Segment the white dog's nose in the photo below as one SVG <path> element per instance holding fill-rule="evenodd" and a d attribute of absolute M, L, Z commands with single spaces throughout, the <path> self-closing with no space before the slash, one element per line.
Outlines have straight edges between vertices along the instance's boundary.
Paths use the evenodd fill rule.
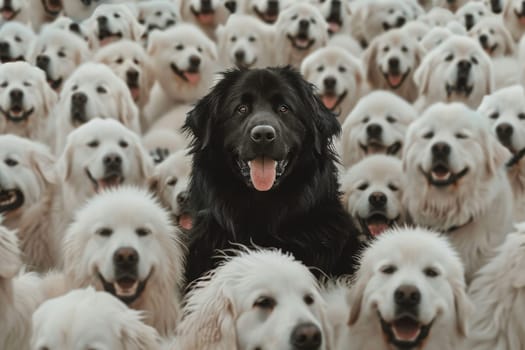
<path fill-rule="evenodd" d="M 413 307 L 419 305 L 421 298 L 421 294 L 418 288 L 412 285 L 403 285 L 396 289 L 394 293 L 394 298 L 395 302 L 398 306 L 405 307 Z"/>

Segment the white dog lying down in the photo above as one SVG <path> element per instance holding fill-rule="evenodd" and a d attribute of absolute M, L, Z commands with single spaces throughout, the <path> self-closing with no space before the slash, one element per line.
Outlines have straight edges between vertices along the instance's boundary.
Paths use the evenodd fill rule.
<path fill-rule="evenodd" d="M 401 160 L 396 157 L 378 154 L 366 157 L 351 167 L 341 180 L 341 190 L 343 194 L 343 204 L 352 217 L 355 225 L 361 232 L 361 240 L 368 240 L 382 233 L 387 229 L 405 223 L 406 211 L 402 203 L 402 193 L 405 186 Z"/>
<path fill-rule="evenodd" d="M 316 281 L 306 267 L 292 258 L 277 251 L 246 251 L 228 260 L 210 274 L 199 281 L 188 296 L 184 317 L 178 330 L 178 350 L 212 350 L 281 349 L 332 349 L 330 334 L 326 328 L 325 304 L 320 295 Z"/>
<path fill-rule="evenodd" d="M 18 248 L 17 243 L 16 233 L 0 225 L 0 305 L 1 309 L 0 316 L 0 348 L 8 350 L 15 349 L 25 350 L 29 348 L 29 340 L 31 332 L 31 315 L 34 311 L 45 299 L 40 278 L 32 274 L 22 274 L 17 276 L 22 266 L 22 262 L 20 258 L 21 253 Z"/>
<path fill-rule="evenodd" d="M 77 213 L 64 238 L 64 272 L 68 289 L 84 288 L 90 285 L 101 291 L 105 291 L 117 297 L 133 309 L 144 311 L 145 323 L 152 326 L 163 336 L 173 335 L 180 315 L 179 308 L 179 290 L 181 286 L 184 267 L 183 260 L 183 248 L 179 240 L 180 232 L 171 222 L 169 214 L 146 190 L 130 187 L 122 187 L 106 191 L 94 197 Z"/>
<path fill-rule="evenodd" d="M 468 343 L 465 349 L 488 350 L 519 350 L 525 348 L 525 329 L 522 321 L 525 310 L 524 297 L 525 283 L 524 272 L 525 266 L 525 226 L 522 222 L 516 227 L 516 232 L 508 234 L 506 240 L 497 250 L 497 255 L 484 267 L 477 273 L 469 288 L 469 294 L 476 307 Z"/>
<path fill-rule="evenodd" d="M 349 317 L 347 333 L 340 338 L 336 349 L 381 350 L 419 349 L 424 350 L 455 350 L 465 340 L 471 304 L 465 291 L 464 271 L 461 260 L 448 241 L 436 233 L 419 228 L 413 229 L 406 229 L 390 230 L 378 237 L 362 255 L 361 262 L 350 296 L 351 311 Z"/>
<path fill-rule="evenodd" d="M 46 301 L 33 314 L 32 323 L 31 350 L 50 349 L 78 349 L 81 343 L 83 349 L 143 350 L 154 350 L 159 349 L 159 342 L 158 335 L 155 329 L 142 323 L 143 313 L 130 309 L 123 303 L 106 292 L 98 292 L 90 288 L 74 290 L 63 296 Z"/>
<path fill-rule="evenodd" d="M 503 147 L 491 132 L 487 121 L 477 112 L 459 103 L 448 104 L 438 103 L 426 110 L 408 129 L 406 139 L 403 160 L 407 184 L 404 194 L 404 202 L 408 209 L 409 216 L 415 224 L 434 229 L 448 235 L 461 256 L 465 266 L 467 280 L 492 257 L 493 249 L 499 245 L 512 227 L 512 194 L 504 166 L 510 157 L 508 150 Z"/>
<path fill-rule="evenodd" d="M 386 154 L 400 157 L 403 147 L 406 130 L 410 124 L 417 116 L 416 110 L 402 98 L 390 92 L 379 90 L 372 92 L 360 100 L 343 124 L 341 138 L 340 150 L 342 165 L 347 169 L 363 158 L 371 154 Z"/>
<path fill-rule="evenodd" d="M 516 85 L 498 90 L 492 94 L 485 96 L 478 110 L 490 123 L 492 127 L 492 132 L 496 135 L 498 139 L 511 153 L 512 157 L 507 164 L 507 170 L 514 198 L 514 221 L 519 222 L 525 220 L 525 161 L 523 157 L 525 156 L 525 91 L 522 85 Z"/>

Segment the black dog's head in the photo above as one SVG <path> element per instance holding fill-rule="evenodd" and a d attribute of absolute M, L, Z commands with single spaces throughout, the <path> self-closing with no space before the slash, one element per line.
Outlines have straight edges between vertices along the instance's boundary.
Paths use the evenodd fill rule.
<path fill-rule="evenodd" d="M 187 117 L 185 128 L 194 134 L 193 153 L 198 154 L 207 153 L 220 154 L 220 158 L 231 172 L 248 186 L 260 191 L 268 191 L 277 186 L 295 171 L 299 171 L 306 166 L 319 166 L 319 161 L 333 160 L 331 145 L 332 137 L 340 132 L 340 127 L 334 114 L 327 109 L 314 93 L 312 85 L 308 84 L 294 69 L 287 67 L 250 70 L 235 70 L 224 73 L 223 79 L 214 87 L 210 93 L 199 101 Z"/>

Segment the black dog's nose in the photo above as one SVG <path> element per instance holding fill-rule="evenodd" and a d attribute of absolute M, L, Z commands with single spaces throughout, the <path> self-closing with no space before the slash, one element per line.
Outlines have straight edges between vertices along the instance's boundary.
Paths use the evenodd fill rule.
<path fill-rule="evenodd" d="M 450 155 L 451 149 L 450 145 L 446 143 L 442 142 L 438 142 L 433 145 L 431 149 L 433 155 L 437 157 L 446 157 Z"/>
<path fill-rule="evenodd" d="M 237 50 L 234 55 L 235 55 L 235 57 L 236 61 L 241 62 L 243 62 L 245 59 L 245 51 L 243 50 Z"/>
<path fill-rule="evenodd" d="M 188 193 L 187 191 L 183 191 L 179 193 L 176 198 L 178 204 L 181 205 L 185 204 L 187 202 L 188 198 Z"/>
<path fill-rule="evenodd" d="M 7 42 L 4 41 L 0 42 L 0 53 L 4 53 L 8 52 L 10 48 L 10 44 Z"/>
<path fill-rule="evenodd" d="M 393 57 L 388 60 L 388 62 L 389 68 L 393 70 L 399 70 L 400 61 L 399 60 L 397 57 Z"/>
<path fill-rule="evenodd" d="M 23 100 L 24 94 L 22 90 L 18 89 L 14 89 L 10 91 L 10 97 L 13 102 L 20 102 Z"/>
<path fill-rule="evenodd" d="M 387 197 L 384 193 L 380 192 L 373 192 L 369 197 L 369 204 L 376 208 L 381 208 L 385 206 L 387 202 Z"/>
<path fill-rule="evenodd" d="M 394 300 L 397 305 L 403 307 L 413 307 L 419 305 L 421 298 L 421 294 L 417 287 L 410 285 L 403 285 L 396 289 L 394 293 Z"/>
<path fill-rule="evenodd" d="M 198 68 L 200 66 L 201 60 L 198 56 L 191 56 L 189 59 L 190 66 L 193 68 Z"/>
<path fill-rule="evenodd" d="M 291 336 L 290 342 L 294 349 L 303 350 L 311 350 L 316 349 L 320 347 L 322 343 L 322 334 L 320 329 L 315 324 L 311 323 L 306 323 L 296 326 L 293 330 Z"/>
<path fill-rule="evenodd" d="M 273 142 L 276 138 L 276 133 L 275 128 L 269 125 L 259 125 L 252 128 L 250 135 L 252 140 L 257 143 L 269 143 Z"/>
<path fill-rule="evenodd" d="M 406 19 L 403 17 L 398 17 L 396 22 L 396 26 L 398 27 L 402 27 L 406 22 Z"/>
<path fill-rule="evenodd" d="M 139 77 L 139 73 L 138 71 L 134 69 L 131 69 L 126 72 L 127 83 L 135 83 L 137 82 Z"/>
<path fill-rule="evenodd" d="M 466 14 L 465 17 L 465 25 L 467 30 L 470 30 L 474 25 L 474 18 L 472 14 Z"/>
<path fill-rule="evenodd" d="M 38 55 L 36 59 L 36 63 L 37 67 L 41 68 L 42 70 L 47 71 L 48 65 L 49 67 L 50 60 L 49 56 L 45 55 Z"/>
<path fill-rule="evenodd" d="M 326 77 L 323 81 L 323 83 L 326 89 L 331 90 L 333 90 L 335 87 L 337 82 L 335 78 L 333 77 Z"/>
<path fill-rule="evenodd" d="M 75 92 L 72 96 L 72 104 L 76 106 L 80 106 L 86 104 L 88 99 L 87 95 L 81 92 Z"/>
<path fill-rule="evenodd" d="M 138 253 L 134 248 L 128 247 L 124 247 L 118 249 L 113 256 L 113 262 L 115 266 L 119 268 L 126 269 L 136 267 L 139 261 L 139 257 Z"/>
<path fill-rule="evenodd" d="M 366 129 L 368 137 L 371 138 L 377 138 L 381 136 L 382 132 L 382 128 L 380 125 L 376 124 L 369 124 Z"/>
<path fill-rule="evenodd" d="M 488 40 L 488 36 L 484 34 L 482 34 L 481 36 L 480 34 L 479 40 L 483 47 L 484 46 L 487 44 Z"/>
<path fill-rule="evenodd" d="M 301 19 L 299 22 L 299 29 L 302 31 L 304 31 L 308 29 L 309 25 L 309 21 L 305 19 Z"/>
<path fill-rule="evenodd" d="M 107 167 L 111 167 L 120 166 L 122 163 L 122 157 L 119 155 L 115 153 L 110 153 L 103 158 L 103 164 Z"/>
<path fill-rule="evenodd" d="M 496 132 L 497 136 L 500 141 L 509 141 L 509 140 L 513 134 L 513 128 L 510 124 L 506 123 L 502 123 L 496 127 Z"/>

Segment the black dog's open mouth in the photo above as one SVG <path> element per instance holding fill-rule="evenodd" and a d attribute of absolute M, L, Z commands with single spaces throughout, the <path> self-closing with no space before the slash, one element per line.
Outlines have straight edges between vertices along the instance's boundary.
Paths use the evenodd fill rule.
<path fill-rule="evenodd" d="M 367 154 L 378 154 L 396 155 L 400 150 L 403 144 L 399 141 L 394 142 L 390 146 L 386 146 L 382 143 L 374 140 L 370 140 L 366 145 L 359 143 L 362 150 Z"/>
<path fill-rule="evenodd" d="M 213 9 L 203 10 L 199 12 L 199 11 L 195 10 L 193 6 L 190 6 L 190 9 L 193 15 L 200 23 L 204 25 L 208 25 L 213 24 L 213 23 L 215 19 L 215 12 Z"/>
<path fill-rule="evenodd" d="M 384 79 L 385 79 L 388 85 L 391 89 L 396 89 L 400 87 L 403 83 L 409 74 L 410 73 L 410 69 L 408 69 L 405 73 L 401 74 L 402 73 L 383 72 Z"/>
<path fill-rule="evenodd" d="M 277 161 L 271 158 L 264 156 L 260 156 L 250 161 L 236 160 L 242 175 L 250 185 L 259 191 L 267 191 L 278 185 L 281 177 L 285 173 L 288 162 L 287 160 Z"/>
<path fill-rule="evenodd" d="M 417 320 L 411 315 L 404 315 L 389 323 L 385 321 L 379 312 L 379 316 L 381 323 L 382 330 L 388 342 L 399 349 L 417 349 L 425 340 L 428 336 L 432 327 L 433 321 L 429 325 L 424 325 Z"/>
<path fill-rule="evenodd" d="M 14 18 L 18 16 L 21 11 L 21 9 L 15 10 L 12 7 L 8 6 L 4 6 L 4 7 L 0 9 L 0 12 L 2 17 L 5 21 L 9 21 L 14 19 Z"/>
<path fill-rule="evenodd" d="M 255 6 L 253 6 L 253 10 L 259 18 L 263 21 L 267 23 L 272 24 L 277 20 L 278 16 L 278 12 L 272 12 L 268 11 L 266 12 L 262 12 Z"/>
<path fill-rule="evenodd" d="M 2 113 L 6 118 L 8 120 L 14 123 L 19 123 L 25 121 L 32 115 L 34 111 L 33 107 L 27 110 L 24 110 L 21 106 L 15 105 L 8 110 L 4 110 L 4 109 L 0 107 L 0 113 Z"/>
<path fill-rule="evenodd" d="M 399 216 L 393 219 L 388 218 L 385 213 L 381 212 L 373 212 L 366 218 L 359 218 L 360 223 L 363 231 L 369 235 L 370 237 L 374 237 L 378 236 L 384 232 L 388 229 L 395 226 L 399 218 Z"/>
<path fill-rule="evenodd" d="M 447 83 L 446 86 L 447 97 L 450 97 L 454 93 L 455 93 L 459 95 L 463 95 L 468 98 L 472 92 L 473 90 L 473 85 L 469 85 L 458 81 L 455 85 L 452 85 Z"/>
<path fill-rule="evenodd" d="M 117 171 L 106 174 L 103 178 L 96 180 L 91 174 L 86 167 L 86 173 L 88 177 L 92 183 L 94 187 L 95 192 L 97 193 L 106 189 L 116 187 L 122 184 L 125 180 L 121 172 L 117 172 Z"/>
<path fill-rule="evenodd" d="M 200 74 L 198 70 L 192 70 L 190 69 L 186 71 L 179 69 L 175 63 L 171 63 L 170 67 L 174 73 L 184 81 L 189 83 L 192 84 L 197 84 L 200 80 Z"/>
<path fill-rule="evenodd" d="M 153 268 L 148 276 L 142 281 L 132 274 L 123 275 L 118 278 L 113 282 L 109 282 L 103 277 L 101 273 L 98 273 L 98 277 L 102 283 L 104 290 L 109 293 L 116 297 L 120 300 L 128 305 L 132 303 L 140 297 L 144 291 L 149 280 L 153 273 Z"/>
<path fill-rule="evenodd" d="M 469 172 L 469 168 L 467 166 L 461 171 L 457 173 L 453 173 L 447 165 L 443 163 L 439 162 L 434 164 L 430 171 L 426 173 L 420 165 L 420 170 L 427 179 L 430 185 L 437 187 L 446 187 L 456 183 L 462 178 Z"/>
<path fill-rule="evenodd" d="M 24 204 L 25 198 L 22 192 L 18 189 L 12 189 L 8 190 L 0 190 L 0 213 L 10 212 L 19 208 Z"/>
<path fill-rule="evenodd" d="M 298 50 L 307 50 L 311 48 L 315 43 L 315 39 L 312 39 L 305 35 L 299 34 L 295 36 L 288 34 L 287 37 L 290 41 L 293 47 Z"/>
<path fill-rule="evenodd" d="M 335 111 L 346 97 L 348 93 L 348 90 L 345 90 L 343 93 L 338 96 L 334 94 L 332 94 L 326 93 L 320 96 L 321 99 L 326 108 L 327 108 L 332 111 Z"/>

